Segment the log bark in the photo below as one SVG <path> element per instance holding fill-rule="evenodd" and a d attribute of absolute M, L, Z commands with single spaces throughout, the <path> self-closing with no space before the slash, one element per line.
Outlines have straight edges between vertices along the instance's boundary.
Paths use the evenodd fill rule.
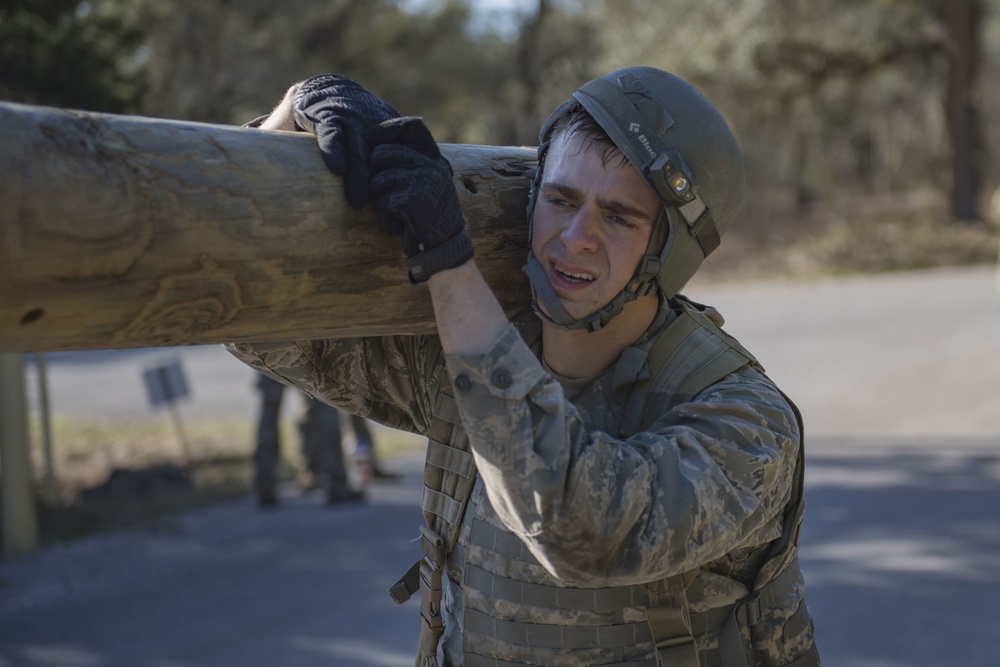
<path fill-rule="evenodd" d="M 343 198 L 340 181 L 326 170 L 311 135 L 81 112 L 0 103 L 0 351 L 95 349 L 365 335 L 433 332 L 433 315 L 426 287 L 409 285 L 399 239 L 386 234 L 371 209 L 352 209 Z M 521 309 L 528 303 L 528 286 L 521 270 L 527 251 L 525 216 L 529 178 L 536 161 L 533 149 L 442 144 L 442 151 L 450 161 L 480 269 L 509 314 Z"/>

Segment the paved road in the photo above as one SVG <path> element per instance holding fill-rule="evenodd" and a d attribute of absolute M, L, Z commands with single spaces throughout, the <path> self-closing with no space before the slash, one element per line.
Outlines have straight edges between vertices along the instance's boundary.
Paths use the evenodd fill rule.
<path fill-rule="evenodd" d="M 717 305 L 728 318 L 728 329 L 752 349 L 804 410 L 808 430 L 807 516 L 801 556 L 826 667 L 994 667 L 1000 659 L 1000 413 L 1000 311 L 991 270 L 981 267 L 789 285 L 691 286 L 691 297 Z M 173 519 L 157 529 L 99 536 L 0 566 L 0 667 L 309 667 L 321 665 L 410 665 L 417 613 L 413 605 L 397 609 L 382 592 L 415 558 L 419 461 L 402 459 L 388 462 L 404 473 L 402 482 L 377 484 L 366 505 L 327 509 L 318 498 L 290 495 L 276 511 L 259 512 L 249 499 Z M 52 356 L 53 409 L 66 414 L 142 415 L 147 409 L 137 375 L 162 350 Z M 188 348 L 168 352 L 182 355 L 196 400 L 183 409 L 191 413 L 252 415 L 251 373 L 216 348 Z"/>

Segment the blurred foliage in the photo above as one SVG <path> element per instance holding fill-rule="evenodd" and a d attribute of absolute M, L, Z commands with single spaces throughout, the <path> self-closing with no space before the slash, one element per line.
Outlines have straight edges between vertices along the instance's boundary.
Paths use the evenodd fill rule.
<path fill-rule="evenodd" d="M 76 0 L 0 0 L 0 98 L 37 104 L 115 112 L 134 112 L 144 91 L 144 73 L 139 54 L 148 37 L 148 31 L 139 4 L 128 0 L 99 0 L 93 3 Z"/>
<path fill-rule="evenodd" d="M 881 192 L 950 187 L 953 152 L 945 110 L 956 44 L 974 36 L 949 34 L 949 22 L 959 6 L 984 7 L 987 11 L 978 29 L 984 45 L 997 44 L 987 36 L 996 33 L 995 3 L 964 0 L 951 3 L 923 0 L 759 0 L 736 4 L 719 0 L 675 0 L 666 4 L 650 0 L 625 0 L 592 5 L 592 19 L 603 27 L 602 71 L 640 60 L 680 74 L 702 88 L 732 122 L 746 154 L 752 206 L 802 213 L 815 201 L 849 193 L 860 198 Z M 977 87 L 956 94 L 982 109 L 996 105 L 998 81 L 980 76 Z M 970 167 L 998 176 L 985 151 L 969 159 Z M 987 146 L 996 144 L 1000 130 L 995 114 L 981 114 L 994 124 L 984 128 Z M 995 49 L 978 52 L 985 73 L 998 58 Z M 980 151 L 980 145 L 959 147 L 966 151 Z M 978 193 L 982 203 L 990 192 Z"/>
<path fill-rule="evenodd" d="M 532 0 L 513 5 L 506 15 L 486 14 L 471 0 L 176 0 L 0 0 L 0 97 L 19 101 L 221 123 L 242 123 L 269 111 L 292 82 L 333 70 L 354 77 L 405 113 L 423 115 L 440 142 L 534 144 L 542 120 L 584 80 L 628 64 L 650 64 L 678 73 L 702 89 L 732 123 L 746 155 L 750 190 L 743 218 L 807 217 L 816 203 L 930 189 L 945 192 L 963 177 L 983 205 L 1000 175 L 991 157 L 1000 139 L 1000 81 L 991 75 L 1000 56 L 997 0 L 750 0 L 740 3 L 717 0 Z M 978 10 L 973 73 L 968 89 L 955 91 L 955 65 L 961 39 L 955 20 L 961 8 Z M 964 103 L 965 143 L 955 136 L 955 111 L 948 98 Z"/>

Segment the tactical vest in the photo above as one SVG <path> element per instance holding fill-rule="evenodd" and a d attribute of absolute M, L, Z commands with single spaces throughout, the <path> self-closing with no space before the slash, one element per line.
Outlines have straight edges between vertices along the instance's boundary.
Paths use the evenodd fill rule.
<path fill-rule="evenodd" d="M 753 664 L 753 628 L 776 602 L 787 598 L 800 577 L 796 549 L 804 508 L 802 493 L 803 458 L 800 450 L 790 502 L 786 506 L 781 537 L 773 543 L 748 595 L 729 608 L 691 612 L 687 601 L 700 599 L 694 571 L 641 585 L 595 589 L 579 589 L 532 584 L 501 577 L 476 567 L 463 569 L 463 588 L 514 604 L 595 615 L 594 625 L 550 626 L 502 621 L 465 609 L 464 631 L 495 642 L 555 649 L 565 647 L 594 652 L 594 664 L 622 667 L 746 667 Z M 419 589 L 421 625 L 416 667 L 437 667 L 437 652 L 442 632 L 442 577 L 448 555 L 460 562 L 467 558 L 458 536 L 464 530 L 465 539 L 478 549 L 488 548 L 517 567 L 531 568 L 539 565 L 518 537 L 480 517 L 476 503 L 484 496 L 448 377 L 442 368 L 436 390 L 435 421 L 429 433 L 422 502 L 425 524 L 421 526 L 423 556 L 388 592 L 401 605 Z M 706 316 L 703 308 L 680 297 L 670 303 L 679 314 L 647 352 L 629 347 L 618 364 L 631 365 L 637 379 L 630 388 L 619 436 L 630 437 L 648 425 L 642 423 L 643 409 L 650 391 L 673 396 L 671 406 L 687 401 L 728 375 L 749 364 L 761 370 L 754 357 Z M 631 648 L 655 646 L 655 661 L 615 660 Z M 526 342 L 531 346 L 540 332 L 540 324 L 534 318 L 517 322 Z M 465 653 L 465 667 L 516 665 Z M 804 603 L 785 624 L 800 629 L 811 623 Z M 718 644 L 699 650 L 694 637 L 705 633 L 718 634 Z M 812 667 L 820 664 L 814 647 L 791 667 Z M 624 619 L 618 609 L 644 608 L 645 620 Z M 790 401 L 802 432 L 802 421 L 797 408 Z"/>

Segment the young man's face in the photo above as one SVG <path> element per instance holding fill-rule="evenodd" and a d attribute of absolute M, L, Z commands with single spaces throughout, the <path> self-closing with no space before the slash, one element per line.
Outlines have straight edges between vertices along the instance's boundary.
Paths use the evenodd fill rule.
<path fill-rule="evenodd" d="M 647 247 L 653 226 L 662 207 L 657 194 L 637 170 L 618 153 L 605 163 L 604 158 L 605 146 L 591 144 L 579 134 L 564 132 L 554 139 L 547 153 L 532 223 L 532 251 L 544 269 L 566 311 L 575 319 L 586 317 L 606 305 L 627 285 Z"/>

